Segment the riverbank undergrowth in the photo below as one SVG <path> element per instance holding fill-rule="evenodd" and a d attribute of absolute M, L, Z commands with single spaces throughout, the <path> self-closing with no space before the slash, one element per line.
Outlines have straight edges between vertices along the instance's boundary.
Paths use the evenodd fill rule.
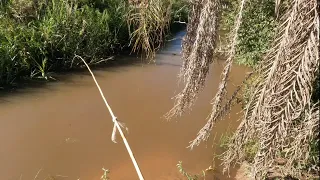
<path fill-rule="evenodd" d="M 28 79 L 32 78 L 43 79 L 53 79 L 52 72 L 71 69 L 79 67 L 81 63 L 74 57 L 77 55 L 82 57 L 86 60 L 88 64 L 100 64 L 108 61 L 110 56 L 120 53 L 126 52 L 131 49 L 137 49 L 141 46 L 142 50 L 137 53 L 148 54 L 149 51 L 145 47 L 147 38 L 151 50 L 155 52 L 159 46 L 163 44 L 165 35 L 170 33 L 169 28 L 173 25 L 172 21 L 180 19 L 186 19 L 186 14 L 184 10 L 177 7 L 184 1 L 180 0 L 167 0 L 166 4 L 161 0 L 145 1 L 154 10 L 149 12 L 148 21 L 142 21 L 141 16 L 137 16 L 132 11 L 140 8 L 144 1 L 139 4 L 133 4 L 136 1 L 116 0 L 10 0 L 0 1 L 0 86 L 12 86 L 19 78 Z M 140 36 L 140 26 L 135 26 L 132 20 L 136 23 L 145 23 L 145 27 L 149 27 L 146 36 Z"/>

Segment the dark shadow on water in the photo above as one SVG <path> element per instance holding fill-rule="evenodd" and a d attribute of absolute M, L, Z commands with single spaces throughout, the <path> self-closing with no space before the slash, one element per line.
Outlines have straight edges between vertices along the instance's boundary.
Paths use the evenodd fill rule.
<path fill-rule="evenodd" d="M 56 83 L 56 81 L 49 81 L 33 79 L 25 79 L 25 78 L 18 81 L 10 87 L 5 88 L 0 90 L 0 103 L 6 103 L 11 102 L 7 99 L 9 98 L 3 98 L 11 95 L 30 94 L 31 94 L 39 91 L 35 91 L 35 89 L 40 89 L 53 91 L 48 84 L 49 83 Z"/>
<path fill-rule="evenodd" d="M 34 93 L 40 93 L 39 89 L 47 91 L 54 91 L 53 85 L 57 83 L 71 83 L 77 85 L 82 85 L 79 83 L 73 82 L 70 77 L 74 75 L 81 76 L 91 76 L 86 67 L 79 68 L 73 69 L 66 71 L 62 71 L 52 74 L 52 77 L 56 80 L 51 80 L 39 79 L 35 78 L 33 79 L 26 77 L 22 78 L 18 80 L 13 84 L 9 87 L 1 88 L 0 91 L 0 103 L 9 102 L 8 98 L 5 99 L 3 98 L 12 95 L 30 94 L 31 95 Z M 139 59 L 133 56 L 118 56 L 113 60 L 106 63 L 102 65 L 96 66 L 89 66 L 94 71 L 98 70 L 103 71 L 115 72 L 124 71 L 124 68 L 120 67 L 133 66 L 137 65 L 140 63 Z M 94 76 L 98 77 L 100 76 L 97 72 Z"/>
<path fill-rule="evenodd" d="M 182 64 L 176 64 L 169 62 L 156 62 L 156 65 L 162 66 L 163 65 L 168 66 L 179 67 L 180 69 L 181 65 Z"/>
<path fill-rule="evenodd" d="M 156 58 L 156 62 L 149 62 L 143 59 L 142 55 L 134 54 L 129 55 L 126 52 L 125 55 L 117 55 L 112 59 L 107 61 L 102 64 L 96 65 L 90 65 L 90 68 L 94 71 L 105 71 L 117 73 L 129 70 L 125 67 L 139 66 L 158 65 L 167 65 L 171 66 L 180 67 L 180 62 L 175 63 L 175 62 L 170 61 L 170 57 L 175 56 L 179 56 L 181 49 L 181 37 L 185 34 L 185 30 L 178 32 L 173 36 L 174 39 L 166 42 L 163 48 L 157 53 Z M 71 76 L 90 76 L 90 74 L 84 65 L 83 66 L 70 70 L 60 71 L 53 73 L 52 77 L 56 79 L 47 81 L 43 79 L 31 79 L 26 77 L 16 81 L 11 87 L 7 87 L 0 89 L 0 103 L 4 103 L 9 102 L 8 98 L 3 98 L 13 95 L 30 94 L 37 93 L 41 92 L 41 89 L 48 91 L 54 91 L 53 85 L 57 83 L 61 83 L 72 84 L 78 86 L 88 86 L 88 84 L 79 83 L 72 80 Z M 95 77 L 99 77 L 99 73 L 95 73 Z"/>

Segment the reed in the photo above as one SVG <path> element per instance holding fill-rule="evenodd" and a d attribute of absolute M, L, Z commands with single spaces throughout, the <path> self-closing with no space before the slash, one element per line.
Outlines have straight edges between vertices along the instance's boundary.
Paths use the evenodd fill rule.
<path fill-rule="evenodd" d="M 184 20 L 186 17 L 186 7 L 183 0 L 158 0 L 144 1 L 138 4 L 124 0 L 21 0 L 6 0 L 0 2 L 0 86 L 11 85 L 19 78 L 30 78 L 53 79 L 51 75 L 54 72 L 67 70 L 81 66 L 81 63 L 75 63 L 73 58 L 75 54 L 85 58 L 88 64 L 100 64 L 108 61 L 109 57 L 125 51 L 130 48 L 136 53 L 140 53 L 149 59 L 153 59 L 157 50 L 164 44 L 165 37 L 169 34 L 169 27 L 173 25 L 175 20 Z"/>
<path fill-rule="evenodd" d="M 0 85 L 11 85 L 17 78 L 22 77 L 38 78 L 39 77 L 49 79 L 48 72 L 65 70 L 79 66 L 74 64 L 72 59 L 75 53 L 90 60 L 89 64 L 102 63 L 115 53 L 122 50 L 126 43 L 129 35 L 127 30 L 126 17 L 126 8 L 125 1 L 117 1 L 113 0 L 105 1 L 104 4 L 96 5 L 85 4 L 72 0 L 53 0 L 45 1 L 39 0 L 35 5 L 33 0 L 28 0 L 20 1 L 13 0 L 1 4 L 0 13 Z M 109 6 L 99 9 L 103 5 Z"/>
<path fill-rule="evenodd" d="M 144 0 L 139 2 L 131 1 L 130 2 L 128 17 L 128 23 L 130 35 L 130 43 L 133 52 L 141 52 L 145 55 L 147 60 L 154 60 L 155 53 L 160 47 L 164 42 L 165 34 L 167 33 L 171 18 L 171 8 L 172 4 L 171 0 Z"/>

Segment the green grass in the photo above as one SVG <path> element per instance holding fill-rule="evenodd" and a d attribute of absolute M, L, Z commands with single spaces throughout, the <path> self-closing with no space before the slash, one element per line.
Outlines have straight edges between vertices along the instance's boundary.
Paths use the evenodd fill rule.
<path fill-rule="evenodd" d="M 40 78 L 48 80 L 53 78 L 51 74 L 53 72 L 79 67 L 81 63 L 74 57 L 77 55 L 83 57 L 89 64 L 104 63 L 110 56 L 128 49 L 144 45 L 144 41 L 139 41 L 135 44 L 130 44 L 130 39 L 139 40 L 135 33 L 141 31 L 141 26 L 131 26 L 131 33 L 129 30 L 130 13 L 132 9 L 126 0 L 40 0 L 36 1 L 30 0 L 8 0 L 0 2 L 0 86 L 11 85 L 20 78 Z M 148 13 L 153 15 L 145 22 L 145 26 L 148 27 L 148 32 L 147 37 L 152 48 L 156 50 L 159 45 L 163 43 L 161 37 L 170 32 L 164 30 L 167 22 L 174 18 L 180 17 L 183 11 L 179 7 L 178 0 L 173 1 L 175 9 L 165 9 L 171 1 L 166 3 L 161 1 L 154 1 Z M 162 16 L 161 12 L 168 12 L 173 13 L 166 16 Z"/>
<path fill-rule="evenodd" d="M 253 0 L 246 3 L 243 13 L 243 20 L 240 27 L 238 34 L 239 35 L 238 39 L 239 39 L 237 46 L 236 59 L 237 63 L 253 67 L 260 61 L 263 55 L 266 51 L 270 45 L 270 41 L 275 33 L 274 29 L 276 25 L 275 19 L 274 8 L 274 0 Z M 233 0 L 225 0 L 222 2 L 228 6 L 223 10 L 222 21 L 222 28 L 224 31 L 228 31 L 232 30 L 236 15 L 238 6 L 238 2 Z"/>
<path fill-rule="evenodd" d="M 15 6 L 13 1 L 8 3 L 7 7 L 3 7 L 0 23 L 0 84 L 10 84 L 19 76 L 28 74 L 32 77 L 42 77 L 47 79 L 47 72 L 50 70 L 54 71 L 71 68 L 77 64 L 72 60 L 75 54 L 79 55 L 89 60 L 89 64 L 107 57 L 116 50 L 119 50 L 123 40 L 127 35 L 123 33 L 121 38 L 118 32 L 122 32 L 126 25 L 123 9 L 121 9 L 122 0 L 109 9 L 99 10 L 86 5 L 81 6 L 77 3 L 72 1 L 52 0 L 48 4 L 41 5 L 42 14 L 34 12 L 27 12 L 33 14 L 40 14 L 36 17 L 32 16 L 33 19 L 25 19 L 20 17 L 32 17 L 29 15 L 21 15 L 17 19 L 13 12 L 19 14 L 16 9 L 22 9 Z M 34 11 L 40 11 L 40 8 Z"/>

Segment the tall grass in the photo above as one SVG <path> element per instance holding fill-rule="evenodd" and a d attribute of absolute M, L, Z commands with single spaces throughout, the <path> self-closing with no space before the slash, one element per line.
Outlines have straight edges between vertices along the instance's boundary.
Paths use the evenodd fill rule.
<path fill-rule="evenodd" d="M 130 34 L 131 36 L 131 40 L 133 48 L 133 52 L 138 52 L 142 51 L 145 55 L 147 59 L 152 60 L 155 55 L 155 51 L 159 49 L 161 44 L 162 44 L 170 23 L 171 9 L 172 4 L 171 0 L 145 0 L 137 3 L 132 1 L 130 4 L 130 7 L 128 20 L 129 28 L 134 28 Z"/>
<path fill-rule="evenodd" d="M 185 18 L 186 16 L 185 9 L 179 9 L 180 3 L 182 6 L 182 0 L 164 0 L 166 1 L 154 0 L 148 1 L 147 6 L 134 5 L 126 0 L 12 0 L 4 0 L 0 2 L 0 86 L 9 85 L 15 82 L 15 80 L 22 77 L 51 79 L 50 72 L 74 68 L 81 65 L 80 61 L 74 57 L 78 55 L 84 58 L 88 64 L 95 64 L 107 61 L 111 55 L 120 52 L 125 49 L 130 48 L 135 52 L 140 52 L 145 53 L 148 58 L 153 57 L 156 50 L 163 44 L 165 35 L 169 32 L 168 28 L 172 19 Z M 174 3 L 174 12 L 170 9 Z"/>
<path fill-rule="evenodd" d="M 1 4 L 0 35 L 0 84 L 10 84 L 17 77 L 28 74 L 32 77 L 39 76 L 47 78 L 46 72 L 50 70 L 53 71 L 71 68 L 78 65 L 73 60 L 74 55 L 77 54 L 89 60 L 88 64 L 105 59 L 116 51 L 121 49 L 128 36 L 126 24 L 126 10 L 125 1 L 117 1 L 113 0 L 103 1 L 103 4 L 97 4 L 72 0 L 62 0 L 40 1 L 36 4 L 31 0 L 18 1 L 12 0 Z M 102 5 L 107 6 L 101 9 Z"/>

